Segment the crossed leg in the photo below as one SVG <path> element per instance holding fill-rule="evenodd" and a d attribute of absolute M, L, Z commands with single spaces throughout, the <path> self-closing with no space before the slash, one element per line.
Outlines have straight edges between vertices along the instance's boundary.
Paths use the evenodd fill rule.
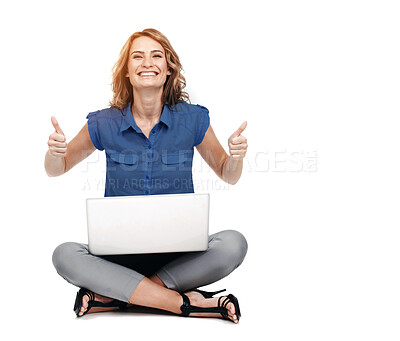
<path fill-rule="evenodd" d="M 154 275 L 149 278 L 144 278 L 135 289 L 129 299 L 129 303 L 132 305 L 137 305 L 155 308 L 169 311 L 176 314 L 180 314 L 181 312 L 180 308 L 183 303 L 183 299 L 179 293 L 173 290 L 168 289 L 160 279 L 158 276 Z M 203 297 L 200 293 L 194 291 L 190 291 L 185 293 L 188 298 L 189 298 L 191 305 L 199 307 L 216 307 L 218 304 L 218 297 L 207 299 Z M 228 303 L 227 308 L 229 318 L 237 324 L 238 320 L 235 312 L 235 308 L 232 303 Z M 217 313 L 192 313 L 188 316 L 215 317 L 221 317 L 221 315 Z M 83 315 L 87 308 L 89 299 L 85 294 L 82 299 L 82 306 L 79 315 Z M 114 308 L 92 307 L 88 313 L 91 313 L 114 310 L 119 308 Z M 112 301 L 114 299 L 95 294 L 95 300 L 105 303 Z"/>
<path fill-rule="evenodd" d="M 106 303 L 116 298 L 132 304 L 156 308 L 180 314 L 183 298 L 179 293 L 184 292 L 189 299 L 192 306 L 205 307 L 218 307 L 218 297 L 206 299 L 199 293 L 191 290 L 217 281 L 226 276 L 241 264 L 247 251 L 247 241 L 238 231 L 228 230 L 219 232 L 210 236 L 208 249 L 203 252 L 188 253 L 178 257 L 173 256 L 165 265 L 160 268 L 156 265 L 155 258 L 150 258 L 148 262 L 140 258 L 136 266 L 143 266 L 144 276 L 130 267 L 132 258 L 119 258 L 117 264 L 110 259 L 102 259 L 90 254 L 86 245 L 77 243 L 65 243 L 57 247 L 53 255 L 53 262 L 59 274 L 69 282 L 77 286 L 87 288 L 95 293 L 95 300 Z M 228 303 L 227 308 L 229 317 L 234 321 L 237 319 L 233 303 Z M 85 295 L 82 300 L 81 316 L 87 309 L 89 297 Z M 117 308 L 92 307 L 88 313 L 112 310 Z M 219 316 L 221 314 L 193 313 L 189 316 Z M 162 255 L 162 259 L 172 256 Z"/>

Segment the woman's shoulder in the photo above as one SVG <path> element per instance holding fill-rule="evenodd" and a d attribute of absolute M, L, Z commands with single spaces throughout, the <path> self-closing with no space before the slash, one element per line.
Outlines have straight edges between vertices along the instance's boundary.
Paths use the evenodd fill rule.
<path fill-rule="evenodd" d="M 197 104 L 193 104 L 185 102 L 180 102 L 171 107 L 171 111 L 174 112 L 183 114 L 187 113 L 191 113 L 198 112 L 207 111 L 208 113 L 208 109 L 205 107 L 201 105 Z"/>
<path fill-rule="evenodd" d="M 117 108 L 111 106 L 107 108 L 106 108 L 91 112 L 87 115 L 87 119 L 96 117 L 96 119 L 103 118 L 113 119 L 121 116 L 121 110 Z"/>

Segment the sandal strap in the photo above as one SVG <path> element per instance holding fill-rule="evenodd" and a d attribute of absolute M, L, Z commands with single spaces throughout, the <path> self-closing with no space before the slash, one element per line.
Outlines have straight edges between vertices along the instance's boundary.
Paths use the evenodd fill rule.
<path fill-rule="evenodd" d="M 83 296 L 87 295 L 89 299 L 88 304 L 87 310 L 83 313 L 82 317 L 83 316 L 90 311 L 89 310 L 93 307 L 119 307 L 121 310 L 126 308 L 128 303 L 115 299 L 107 303 L 103 303 L 95 300 L 95 294 L 91 291 L 85 288 L 81 288 L 78 292 L 74 308 L 75 313 L 78 315 L 79 311 L 82 306 L 82 302 Z"/>
<path fill-rule="evenodd" d="M 94 300 L 95 298 L 94 293 L 91 291 L 85 288 L 81 288 L 80 290 L 82 299 L 83 297 L 83 296 L 87 295 L 89 299 L 89 301 Z"/>
<path fill-rule="evenodd" d="M 183 299 L 183 303 L 180 308 L 182 313 L 181 312 L 181 316 L 183 316 L 187 317 L 191 311 L 190 310 L 191 307 L 189 298 L 184 294 L 182 292 L 181 295 Z"/>
<path fill-rule="evenodd" d="M 220 299 L 219 297 L 218 303 L 218 307 L 202 307 L 192 306 L 189 299 L 185 294 L 181 293 L 181 295 L 183 298 L 183 303 L 181 307 L 180 308 L 182 312 L 181 315 L 187 317 L 191 313 L 199 312 L 200 313 L 217 313 L 221 314 L 224 318 L 229 319 L 228 314 L 226 307 L 224 307 L 220 306 Z"/>
<path fill-rule="evenodd" d="M 221 300 L 223 297 L 222 295 L 218 300 L 218 306 L 222 308 L 220 309 L 223 309 L 223 313 L 222 311 L 221 314 L 225 319 L 229 319 L 228 312 L 226 307 L 227 305 L 231 300 L 229 297 L 230 296 L 226 297 L 225 298 L 221 306 Z"/>

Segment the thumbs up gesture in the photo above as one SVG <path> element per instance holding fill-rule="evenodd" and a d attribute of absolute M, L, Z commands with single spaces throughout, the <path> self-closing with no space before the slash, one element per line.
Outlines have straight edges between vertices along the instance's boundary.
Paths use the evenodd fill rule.
<path fill-rule="evenodd" d="M 51 121 L 54 128 L 55 128 L 55 132 L 50 135 L 48 140 L 49 152 L 52 156 L 56 157 L 61 158 L 66 156 L 67 147 L 66 138 L 55 117 L 51 117 Z"/>
<path fill-rule="evenodd" d="M 243 159 L 246 154 L 248 145 L 247 144 L 247 138 L 242 135 L 241 135 L 247 126 L 247 121 L 246 121 L 241 124 L 241 126 L 229 137 L 228 142 L 230 156 L 235 159 Z"/>

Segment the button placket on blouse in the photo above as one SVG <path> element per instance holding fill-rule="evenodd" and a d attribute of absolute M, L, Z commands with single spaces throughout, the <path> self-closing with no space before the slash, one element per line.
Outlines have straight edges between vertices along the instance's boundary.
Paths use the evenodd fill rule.
<path fill-rule="evenodd" d="M 150 194 L 150 192 L 151 184 L 150 186 L 151 180 L 152 165 L 153 157 L 153 148 L 154 144 L 155 130 L 155 126 L 150 133 L 149 138 L 146 137 L 146 143 L 147 147 L 146 156 L 145 173 L 144 171 L 145 179 L 145 188 L 144 193 L 145 195 Z"/>

